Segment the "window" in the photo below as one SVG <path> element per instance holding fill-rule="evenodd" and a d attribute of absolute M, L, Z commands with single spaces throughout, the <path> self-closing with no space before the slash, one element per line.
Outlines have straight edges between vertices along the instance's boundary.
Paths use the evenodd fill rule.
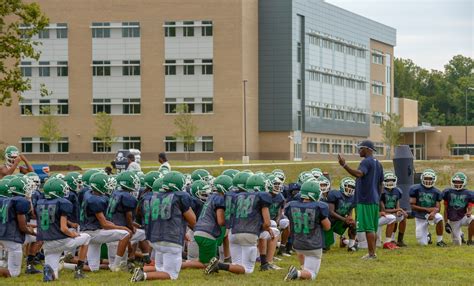
<path fill-rule="evenodd" d="M 375 150 L 376 152 L 375 151 L 375 156 L 383 156 L 384 152 L 384 147 L 383 143 L 377 142 L 374 143 Z"/>
<path fill-rule="evenodd" d="M 202 101 L 203 101 L 202 106 L 202 113 L 212 113 L 213 111 L 213 99 L 211 98 L 203 98 Z"/>
<path fill-rule="evenodd" d="M 96 153 L 109 153 L 111 152 L 111 148 L 110 144 L 105 144 L 107 143 L 103 140 L 97 137 L 93 137 L 93 142 L 92 140 L 93 146 L 93 152 Z"/>
<path fill-rule="evenodd" d="M 111 72 L 110 61 L 93 61 L 93 76 L 110 76 L 111 74 Z"/>
<path fill-rule="evenodd" d="M 165 22 L 165 37 L 175 37 L 176 35 L 176 27 L 174 27 L 176 23 L 174 22 Z"/>
<path fill-rule="evenodd" d="M 334 111 L 335 116 L 335 120 L 342 120 L 346 119 L 344 117 L 344 112 L 339 110 L 335 110 L 337 111 Z"/>
<path fill-rule="evenodd" d="M 392 67 L 388 66 L 386 68 L 386 80 L 387 84 L 390 84 L 391 82 L 391 68 Z"/>
<path fill-rule="evenodd" d="M 193 37 L 194 35 L 194 22 L 192 21 L 184 21 L 183 24 L 183 36 L 186 37 Z"/>
<path fill-rule="evenodd" d="M 141 110 L 140 99 L 138 98 L 134 99 L 121 99 L 123 100 L 123 104 L 122 108 L 123 114 L 140 114 Z"/>
<path fill-rule="evenodd" d="M 40 65 L 39 70 L 39 76 L 42 77 L 49 77 L 50 75 L 50 71 L 49 62 L 44 62 L 40 61 L 39 64 Z"/>
<path fill-rule="evenodd" d="M 375 94 L 379 95 L 383 95 L 383 83 L 377 81 L 373 81 L 372 88 L 372 93 Z"/>
<path fill-rule="evenodd" d="M 355 122 L 356 120 L 356 114 L 352 112 L 346 112 L 346 120 L 349 121 Z"/>
<path fill-rule="evenodd" d="M 67 77 L 68 75 L 68 62 L 66 61 L 58 61 L 57 64 L 58 64 L 57 71 L 57 76 L 60 77 Z"/>
<path fill-rule="evenodd" d="M 205 152 L 213 152 L 213 136 L 202 136 L 202 151 Z"/>
<path fill-rule="evenodd" d="M 313 45 L 321 46 L 321 39 L 319 37 L 311 36 L 309 38 L 310 44 L 315 44 Z"/>
<path fill-rule="evenodd" d="M 38 34 L 39 39 L 49 39 L 50 37 L 49 33 L 49 29 L 46 29 L 39 31 Z"/>
<path fill-rule="evenodd" d="M 357 84 L 357 89 L 360 90 L 366 90 L 366 86 L 365 82 L 358 81 Z"/>
<path fill-rule="evenodd" d="M 213 60 L 211 59 L 203 59 L 202 62 L 202 74 L 205 75 L 212 75 L 213 73 Z"/>
<path fill-rule="evenodd" d="M 139 22 L 123 22 L 122 25 L 122 37 L 127 38 L 136 38 L 140 37 L 140 31 Z M 133 27 L 128 27 L 128 26 L 132 26 Z"/>
<path fill-rule="evenodd" d="M 24 153 L 32 153 L 33 149 L 33 141 L 31 137 L 22 137 L 21 140 L 21 152 Z"/>
<path fill-rule="evenodd" d="M 68 114 L 68 99 L 58 99 L 57 114 L 64 115 Z"/>
<path fill-rule="evenodd" d="M 366 57 L 365 52 L 365 50 L 357 49 L 357 57 L 361 58 L 365 58 Z"/>
<path fill-rule="evenodd" d="M 357 122 L 362 123 L 366 123 L 366 115 L 362 113 L 358 113 L 357 116 Z"/>
<path fill-rule="evenodd" d="M 95 22 L 93 23 L 92 24 L 93 28 L 92 29 L 92 37 L 95 38 L 110 38 L 110 23 L 101 23 Z"/>
<path fill-rule="evenodd" d="M 347 79 L 345 80 L 346 84 L 346 87 L 355 89 L 356 83 L 356 81 L 354 80 Z"/>
<path fill-rule="evenodd" d="M 68 153 L 69 151 L 69 144 L 67 136 L 60 139 L 60 140 L 57 144 L 57 152 L 60 153 Z"/>
<path fill-rule="evenodd" d="M 297 111 L 298 128 L 297 130 L 302 130 L 302 111 Z"/>
<path fill-rule="evenodd" d="M 20 38 L 25 39 L 31 38 L 31 30 L 29 25 L 25 24 L 20 24 Z"/>
<path fill-rule="evenodd" d="M 343 53 L 344 51 L 344 45 L 343 45 L 339 43 L 335 43 L 335 49 L 338 53 L 339 52 Z"/>
<path fill-rule="evenodd" d="M 203 27 L 201 28 L 202 36 L 213 36 L 213 30 L 212 21 L 202 21 Z"/>
<path fill-rule="evenodd" d="M 297 45 L 297 62 L 300 63 L 302 62 L 302 46 L 301 42 L 298 42 Z"/>
<path fill-rule="evenodd" d="M 184 75 L 194 75 L 194 60 L 184 60 Z"/>
<path fill-rule="evenodd" d="M 169 114 L 174 113 L 176 113 L 176 106 L 177 108 L 176 99 L 174 98 L 166 98 L 165 101 L 165 113 Z"/>
<path fill-rule="evenodd" d="M 176 152 L 177 150 L 177 144 L 176 139 L 177 138 L 168 136 L 166 137 L 165 138 L 165 151 L 168 152 Z"/>
<path fill-rule="evenodd" d="M 342 144 L 341 140 L 337 139 L 334 139 L 333 142 L 332 149 L 332 153 L 334 154 L 338 154 L 342 153 Z"/>
<path fill-rule="evenodd" d="M 63 39 L 68 38 L 68 33 L 67 24 L 65 23 L 57 23 L 56 36 L 57 39 Z"/>
<path fill-rule="evenodd" d="M 187 113 L 194 113 L 195 111 L 195 109 L 194 98 L 184 98 L 184 104 L 187 105 Z"/>
<path fill-rule="evenodd" d="M 320 146 L 320 153 L 325 154 L 329 154 L 330 150 L 330 140 L 328 139 L 323 139 L 325 138 L 321 139 Z"/>
<path fill-rule="evenodd" d="M 98 114 L 96 113 L 104 112 L 108 114 L 111 114 L 111 100 L 109 99 L 93 99 L 93 114 Z"/>
<path fill-rule="evenodd" d="M 40 103 L 39 108 L 39 114 L 42 115 L 51 114 L 52 109 L 51 108 L 50 104 L 50 100 L 40 99 L 39 102 Z"/>
<path fill-rule="evenodd" d="M 310 107 L 310 115 L 313 117 L 320 117 L 320 108 L 316 107 Z"/>
<path fill-rule="evenodd" d="M 21 65 L 21 73 L 23 77 L 31 77 L 32 75 L 32 71 L 31 62 L 23 62 L 22 60 Z"/>
<path fill-rule="evenodd" d="M 376 53 L 372 53 L 372 63 L 377 64 L 383 64 L 383 55 L 378 54 Z"/>
<path fill-rule="evenodd" d="M 50 143 L 40 143 L 39 146 L 40 144 L 39 148 L 40 147 L 39 149 L 41 153 L 48 153 L 52 152 L 50 150 Z M 43 141 L 43 139 L 40 140 Z"/>
<path fill-rule="evenodd" d="M 317 153 L 317 147 L 318 143 L 317 142 L 317 138 L 308 138 L 307 145 L 307 153 Z"/>
<path fill-rule="evenodd" d="M 310 80 L 319 81 L 321 81 L 321 74 L 317 72 L 312 72 L 311 70 L 310 75 Z"/>
<path fill-rule="evenodd" d="M 184 147 L 184 151 L 187 152 L 194 152 L 195 150 L 195 143 L 183 143 Z"/>
<path fill-rule="evenodd" d="M 344 86 L 344 79 L 341 77 L 339 77 L 335 76 L 334 79 L 334 84 L 338 86 Z"/>
<path fill-rule="evenodd" d="M 344 154 L 353 154 L 353 145 L 352 141 L 346 140 L 344 140 Z"/>
<path fill-rule="evenodd" d="M 301 99 L 302 97 L 302 83 L 301 79 L 297 79 L 297 99 Z"/>
<path fill-rule="evenodd" d="M 355 56 L 356 54 L 356 49 L 352 47 L 347 46 L 346 49 L 346 53 L 350 55 Z"/>
<path fill-rule="evenodd" d="M 176 65 L 176 60 L 165 60 L 165 75 L 176 75 L 176 68 L 175 63 Z"/>
<path fill-rule="evenodd" d="M 333 83 L 332 82 L 332 76 L 330 75 L 324 74 L 322 75 L 323 79 L 323 82 L 329 84 Z"/>
<path fill-rule="evenodd" d="M 32 100 L 30 99 L 23 99 L 20 103 L 20 107 L 21 115 L 32 115 Z"/>
<path fill-rule="evenodd" d="M 322 42 L 324 48 L 332 49 L 333 43 L 328 40 L 323 39 Z"/>
<path fill-rule="evenodd" d="M 373 115 L 372 118 L 372 123 L 375 124 L 380 125 L 382 123 L 383 117 L 380 115 Z"/>
<path fill-rule="evenodd" d="M 141 150 L 141 137 L 123 137 L 123 149 L 136 149 Z"/>
<path fill-rule="evenodd" d="M 122 71 L 123 76 L 139 76 L 140 74 L 140 61 L 138 60 L 128 60 L 126 61 L 122 61 L 123 64 Z"/>
<path fill-rule="evenodd" d="M 322 117 L 325 119 L 332 119 L 332 110 L 328 109 L 322 109 Z"/>

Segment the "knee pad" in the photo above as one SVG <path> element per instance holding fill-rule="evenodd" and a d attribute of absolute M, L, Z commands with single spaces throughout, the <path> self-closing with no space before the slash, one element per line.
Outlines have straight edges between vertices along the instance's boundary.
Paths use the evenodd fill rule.
<path fill-rule="evenodd" d="M 288 228 L 289 224 L 289 220 L 286 218 L 284 218 L 280 220 L 279 223 L 279 227 L 280 229 L 284 229 Z"/>

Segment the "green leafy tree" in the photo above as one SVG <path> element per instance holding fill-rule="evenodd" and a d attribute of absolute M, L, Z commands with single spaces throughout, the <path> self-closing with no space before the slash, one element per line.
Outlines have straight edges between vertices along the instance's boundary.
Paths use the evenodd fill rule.
<path fill-rule="evenodd" d="M 19 65 L 22 58 L 28 58 L 39 59 L 40 53 L 33 48 L 39 44 L 30 38 L 36 34 L 47 26 L 49 20 L 41 11 L 38 3 L 26 3 L 22 0 L 2 0 L 0 3 L 0 96 L 0 106 L 4 105 L 10 106 L 12 102 L 12 94 L 18 94 L 21 101 L 21 93 L 31 89 L 30 81 L 22 77 L 21 71 Z M 43 84 L 41 87 L 41 96 L 49 94 Z"/>
<path fill-rule="evenodd" d="M 100 112 L 96 114 L 95 123 L 96 127 L 96 131 L 94 135 L 95 139 L 99 141 L 103 144 L 105 150 L 111 149 L 114 142 L 116 142 L 115 131 L 113 127 L 113 120 L 111 115 L 104 112 Z"/>
<path fill-rule="evenodd" d="M 446 125 L 446 118 L 445 114 L 440 112 L 434 105 L 432 105 L 429 111 L 423 115 L 422 120 L 424 122 L 428 122 L 436 126 L 442 126 Z"/>
<path fill-rule="evenodd" d="M 41 113 L 45 115 L 40 117 L 40 125 L 39 134 L 43 142 L 47 144 L 50 149 L 50 160 L 52 160 L 52 152 L 51 148 L 53 143 L 56 143 L 62 138 L 60 129 L 59 128 L 59 122 L 57 117 L 52 113 L 55 113 L 55 109 L 51 107 L 41 107 Z"/>
<path fill-rule="evenodd" d="M 452 135 L 449 135 L 446 142 L 446 148 L 448 152 L 448 154 L 451 154 L 451 150 L 455 143 L 452 137 Z"/>
<path fill-rule="evenodd" d="M 177 130 L 174 135 L 178 140 L 182 140 L 184 144 L 185 150 L 187 151 L 186 156 L 186 160 L 189 160 L 190 152 L 196 141 L 196 135 L 198 128 L 194 123 L 187 104 L 181 104 L 176 107 L 176 111 L 177 115 L 174 120 L 174 124 Z"/>
<path fill-rule="evenodd" d="M 400 144 L 401 137 L 400 130 L 402 126 L 399 115 L 392 113 L 388 114 L 387 118 L 382 121 L 381 126 L 383 139 L 382 140 L 388 147 L 389 145 L 389 150 L 387 150 L 387 158 L 390 159 L 393 147 Z"/>

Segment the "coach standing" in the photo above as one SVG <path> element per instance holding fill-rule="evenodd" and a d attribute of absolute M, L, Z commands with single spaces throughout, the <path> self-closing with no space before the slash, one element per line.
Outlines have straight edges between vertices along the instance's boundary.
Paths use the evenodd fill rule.
<path fill-rule="evenodd" d="M 380 195 L 383 189 L 383 168 L 380 162 L 372 156 L 375 149 L 373 142 L 369 140 L 364 140 L 357 146 L 360 157 L 364 158 L 361 162 L 357 170 L 350 168 L 346 163 L 344 158 L 339 154 L 338 156 L 339 164 L 350 174 L 356 178 L 356 187 L 355 194 L 356 210 L 357 232 L 365 232 L 368 246 L 368 254 L 362 257 L 364 259 L 373 259 L 377 258 L 375 253 L 376 241 L 376 234 L 378 226 L 379 212 L 379 207 Z"/>

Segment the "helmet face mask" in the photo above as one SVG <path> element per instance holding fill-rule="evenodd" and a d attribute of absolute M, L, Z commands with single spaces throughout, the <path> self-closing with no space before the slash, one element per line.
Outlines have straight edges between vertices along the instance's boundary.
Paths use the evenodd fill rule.
<path fill-rule="evenodd" d="M 383 183 L 384 187 L 385 188 L 390 191 L 396 188 L 398 179 L 396 175 L 392 172 L 386 172 L 384 175 L 384 179 Z"/>
<path fill-rule="evenodd" d="M 340 191 L 347 197 L 351 197 L 354 195 L 355 189 L 355 180 L 349 177 L 347 177 L 341 180 Z"/>
<path fill-rule="evenodd" d="M 421 182 L 422 185 L 426 188 L 430 188 L 434 187 L 437 179 L 436 173 L 432 170 L 431 169 L 427 169 L 422 173 L 420 178 Z"/>
<path fill-rule="evenodd" d="M 5 150 L 4 156 L 6 161 L 6 165 L 9 167 L 11 167 L 14 163 L 15 159 L 21 154 L 16 146 L 8 146 Z"/>
<path fill-rule="evenodd" d="M 322 176 L 317 179 L 312 179 L 315 180 L 319 183 L 320 191 L 323 195 L 326 195 L 330 190 L 331 185 L 329 180 L 326 177 Z"/>
<path fill-rule="evenodd" d="M 464 190 L 467 184 L 467 177 L 464 173 L 460 172 L 458 172 L 453 175 L 451 179 L 451 185 L 452 189 L 459 191 Z"/>

